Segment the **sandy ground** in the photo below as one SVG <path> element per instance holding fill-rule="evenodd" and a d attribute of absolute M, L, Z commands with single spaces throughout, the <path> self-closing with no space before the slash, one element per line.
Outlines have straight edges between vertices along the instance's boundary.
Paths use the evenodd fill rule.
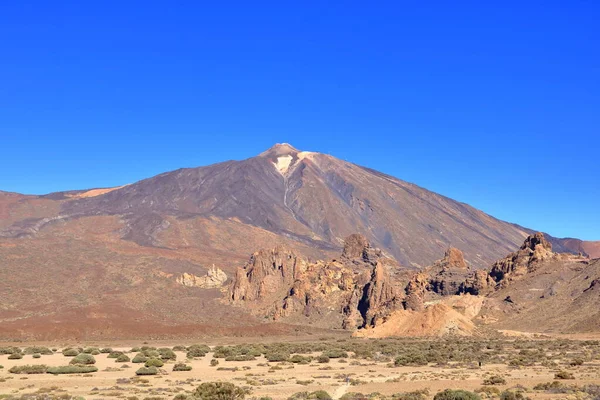
<path fill-rule="evenodd" d="M 173 398 L 177 392 L 190 391 L 202 382 L 215 381 L 229 381 L 241 386 L 251 387 L 253 397 L 269 396 L 276 400 L 286 399 L 295 392 L 325 390 L 338 400 L 346 392 L 357 392 L 366 393 L 379 392 L 385 395 L 428 388 L 432 394 L 447 388 L 459 388 L 473 390 L 481 387 L 484 377 L 493 374 L 505 376 L 508 384 L 497 387 L 503 389 L 520 385 L 531 389 L 535 384 L 553 381 L 554 372 L 543 367 L 531 367 L 523 369 L 510 369 L 505 365 L 485 365 L 481 368 L 440 368 L 431 366 L 421 367 L 390 367 L 387 363 L 348 359 L 346 363 L 334 358 L 327 364 L 312 363 L 308 365 L 269 363 L 261 357 L 254 361 L 240 362 L 219 360 L 218 367 L 210 366 L 211 352 L 204 358 L 188 361 L 193 368 L 190 372 L 172 372 L 173 362 L 165 363 L 162 375 L 145 377 L 140 381 L 132 380 L 141 364 L 118 363 L 102 354 L 96 356 L 98 372 L 85 375 L 18 375 L 7 372 L 13 365 L 42 364 L 53 366 L 67 365 L 71 358 L 58 353 L 34 359 L 29 354 L 20 360 L 9 360 L 7 355 L 0 356 L 0 365 L 5 366 L 0 371 L 0 395 L 31 393 L 53 387 L 73 395 L 83 396 L 87 399 L 134 396 L 143 399 L 147 397 Z M 586 364 L 576 371 L 576 379 L 569 384 L 600 383 L 600 364 Z M 532 392 L 527 395 L 533 399 L 558 399 L 566 397 L 560 394 L 554 395 Z M 176 352 L 178 361 L 186 361 L 185 352 Z M 219 367 L 232 368 L 237 366 L 238 371 L 218 370 Z M 360 382 L 351 384 L 346 383 L 346 376 Z M 127 351 L 130 347 L 113 349 Z M 130 368 L 120 368 L 125 364 Z M 135 354 L 129 352 L 131 359 Z"/>

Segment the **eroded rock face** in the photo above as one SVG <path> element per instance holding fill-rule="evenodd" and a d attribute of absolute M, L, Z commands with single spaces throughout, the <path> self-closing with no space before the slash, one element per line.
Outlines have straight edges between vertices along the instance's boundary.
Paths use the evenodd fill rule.
<path fill-rule="evenodd" d="M 363 295 L 358 304 L 358 310 L 363 317 L 363 326 L 374 326 L 385 319 L 391 312 L 401 306 L 401 299 L 396 288 L 383 264 L 377 263 L 373 270 L 369 281 L 365 286 L 363 290 Z"/>
<path fill-rule="evenodd" d="M 406 287 L 406 297 L 404 303 L 404 308 L 408 310 L 416 311 L 420 311 L 424 309 L 425 297 L 426 293 L 429 289 L 429 282 L 430 276 L 425 272 L 420 272 L 415 274 Z"/>
<path fill-rule="evenodd" d="M 192 274 L 184 273 L 177 278 L 176 282 L 184 286 L 190 287 L 209 288 L 218 288 L 222 286 L 227 280 L 227 276 L 225 272 L 218 268 L 213 265 L 207 272 L 205 276 L 197 276 Z"/>
<path fill-rule="evenodd" d="M 318 324 L 351 329 L 374 324 L 384 319 L 391 310 L 401 306 L 401 299 L 385 266 L 379 259 L 380 251 L 371 247 L 366 239 L 360 235 L 351 235 L 345 242 L 343 256 L 337 261 L 309 263 L 298 257 L 292 252 L 280 247 L 271 251 L 262 251 L 255 253 L 245 267 L 239 269 L 228 293 L 230 302 L 242 303 L 257 314 L 274 319 L 287 318 L 306 318 Z"/>
<path fill-rule="evenodd" d="M 252 255 L 248 263 L 242 268 L 238 268 L 236 275 L 228 294 L 231 301 L 248 301 L 267 300 L 287 292 L 297 278 L 306 270 L 307 262 L 292 251 L 288 250 L 280 246 L 272 250 L 262 250 L 257 252 Z"/>
<path fill-rule="evenodd" d="M 372 248 L 369 242 L 365 236 L 358 234 L 352 234 L 345 239 L 342 255 L 343 259 L 356 262 L 357 261 L 369 263 L 375 265 L 378 259 L 382 256 L 380 249 Z"/>
<path fill-rule="evenodd" d="M 490 275 L 495 281 L 505 284 L 511 280 L 517 279 L 529 272 L 534 272 L 539 262 L 555 256 L 555 253 L 552 252 L 552 246 L 545 238 L 543 234 L 538 232 L 534 235 L 529 236 L 519 250 L 511 254 L 505 258 L 495 262 L 490 271 Z"/>

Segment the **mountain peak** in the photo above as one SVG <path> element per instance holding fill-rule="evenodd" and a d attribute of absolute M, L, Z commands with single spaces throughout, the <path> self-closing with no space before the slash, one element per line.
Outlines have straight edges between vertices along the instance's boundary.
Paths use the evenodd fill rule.
<path fill-rule="evenodd" d="M 300 152 L 300 151 L 295 148 L 287 143 L 276 143 L 276 144 L 264 152 L 259 155 L 262 156 L 281 156 L 290 155 L 292 156 Z"/>

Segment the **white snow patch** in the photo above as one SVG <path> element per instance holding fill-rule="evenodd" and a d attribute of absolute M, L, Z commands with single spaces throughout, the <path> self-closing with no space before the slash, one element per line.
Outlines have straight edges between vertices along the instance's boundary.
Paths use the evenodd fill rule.
<path fill-rule="evenodd" d="M 277 161 L 273 163 L 279 172 L 282 174 L 286 173 L 288 169 L 293 158 L 291 155 L 284 155 L 286 156 L 281 156 L 277 158 Z"/>

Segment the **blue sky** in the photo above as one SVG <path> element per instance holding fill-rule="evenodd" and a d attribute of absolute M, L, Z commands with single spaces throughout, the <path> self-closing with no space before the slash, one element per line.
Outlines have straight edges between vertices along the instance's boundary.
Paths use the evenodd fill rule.
<path fill-rule="evenodd" d="M 460 2 L 437 1 L 363 2 L 207 2 L 177 1 L 111 2 L 21 1 L 0 4 L 0 190 L 33 193 L 120 185 L 180 167 L 204 165 L 228 159 L 253 157 L 276 142 L 288 142 L 301 149 L 323 152 L 382 171 L 475 206 L 499 218 L 558 235 L 600 240 L 600 44 L 600 3 L 594 1 Z"/>

